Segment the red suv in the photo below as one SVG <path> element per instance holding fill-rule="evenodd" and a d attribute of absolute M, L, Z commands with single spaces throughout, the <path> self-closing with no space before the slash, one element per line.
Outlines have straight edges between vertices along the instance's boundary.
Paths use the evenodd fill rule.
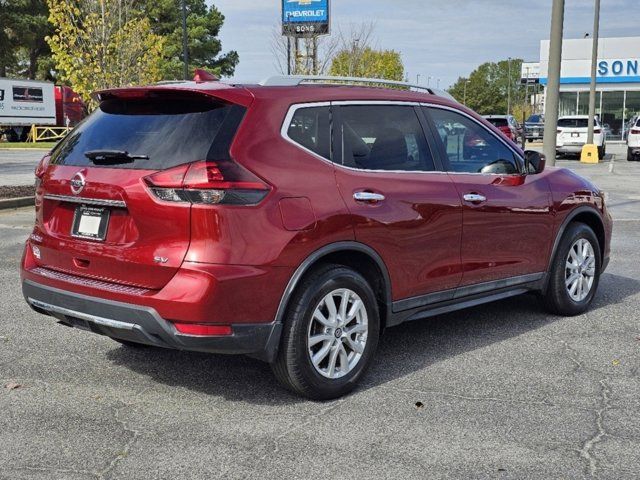
<path fill-rule="evenodd" d="M 320 84 L 304 78 L 278 77 L 253 86 L 203 81 L 101 91 L 96 96 L 100 106 L 41 161 L 37 169 L 36 225 L 26 244 L 21 270 L 23 294 L 32 308 L 66 324 L 108 336 L 128 346 L 143 344 L 184 350 L 251 355 L 271 363 L 278 378 L 293 391 L 317 400 L 337 397 L 351 390 L 370 364 L 382 332 L 386 327 L 528 292 L 539 292 L 551 311 L 568 316 L 586 311 L 608 260 L 612 224 L 601 190 L 567 169 L 544 168 L 544 158 L 534 152 L 523 152 L 485 120 L 438 91 L 419 92 L 377 87 Z"/>

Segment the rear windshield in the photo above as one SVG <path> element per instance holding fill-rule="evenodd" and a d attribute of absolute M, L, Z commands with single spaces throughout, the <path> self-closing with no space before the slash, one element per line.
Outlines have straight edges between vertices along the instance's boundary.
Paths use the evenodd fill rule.
<path fill-rule="evenodd" d="M 543 121 L 543 119 L 541 115 L 532 115 L 528 118 L 527 123 L 542 123 Z"/>
<path fill-rule="evenodd" d="M 584 119 L 580 118 L 581 119 L 558 119 L 558 127 L 569 128 L 588 128 L 588 121 L 585 117 Z"/>
<path fill-rule="evenodd" d="M 110 150 L 125 151 L 132 155 L 144 155 L 149 159 L 137 159 L 129 163 L 110 164 L 108 168 L 145 169 L 159 170 L 199 160 L 221 160 L 229 157 L 229 147 L 245 111 L 243 107 L 219 103 L 201 96 L 172 97 L 138 100 L 113 99 L 102 102 L 98 108 L 63 140 L 53 152 L 51 162 L 58 165 L 93 166 L 91 160 L 85 156 L 85 152 L 96 150 Z"/>
<path fill-rule="evenodd" d="M 489 118 L 486 120 L 492 124 L 497 127 L 504 127 L 508 126 L 508 122 L 506 118 Z"/>

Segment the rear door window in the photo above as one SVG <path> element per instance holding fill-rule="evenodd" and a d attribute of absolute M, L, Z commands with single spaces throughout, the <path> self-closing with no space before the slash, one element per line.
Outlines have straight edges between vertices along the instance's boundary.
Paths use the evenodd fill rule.
<path fill-rule="evenodd" d="M 109 165 L 109 168 L 145 169 L 160 170 L 200 160 L 221 160 L 229 158 L 229 148 L 245 112 L 245 107 L 220 103 L 212 99 L 200 96 L 168 96 L 163 98 L 149 100 L 117 99 L 103 101 L 95 111 L 67 136 L 53 152 L 52 163 L 60 165 L 93 166 L 91 160 L 84 154 L 89 151 L 102 150 L 125 151 L 132 155 L 141 155 L 149 158 Z"/>
<path fill-rule="evenodd" d="M 401 171 L 435 171 L 433 158 L 416 112 L 413 106 L 385 105 L 349 105 L 339 107 L 341 122 L 339 139 L 343 165 L 353 168 L 368 170 Z"/>
<path fill-rule="evenodd" d="M 291 140 L 305 148 L 329 160 L 330 158 L 330 110 L 328 106 L 321 106 L 317 107 L 306 107 L 298 108 L 295 112 L 288 127 L 287 135 Z"/>

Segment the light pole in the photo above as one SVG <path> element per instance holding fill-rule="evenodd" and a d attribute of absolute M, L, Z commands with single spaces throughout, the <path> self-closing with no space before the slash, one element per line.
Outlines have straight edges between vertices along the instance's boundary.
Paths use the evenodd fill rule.
<path fill-rule="evenodd" d="M 544 152 L 548 164 L 552 166 L 555 165 L 555 160 L 557 140 L 557 124 L 559 109 L 559 94 L 561 67 L 563 26 L 564 20 L 564 8 L 565 4 L 564 0 L 553 0 L 550 36 L 550 42 L 548 66 L 548 80 L 546 92 L 545 111 L 544 146 Z"/>
<path fill-rule="evenodd" d="M 440 78 L 437 78 L 437 87 L 439 90 L 440 86 Z"/>
<path fill-rule="evenodd" d="M 429 87 L 430 86 L 430 82 L 433 77 L 432 76 L 428 76 L 427 87 Z"/>
<path fill-rule="evenodd" d="M 588 137 L 587 140 L 587 145 L 593 145 L 594 137 L 595 104 L 596 96 L 596 86 L 597 64 L 598 50 L 599 28 L 600 6 L 600 0 L 595 0 L 595 10 L 594 17 L 593 38 L 591 68 L 590 90 L 589 99 Z"/>
<path fill-rule="evenodd" d="M 189 74 L 188 69 L 188 55 L 187 32 L 187 21 L 186 4 L 186 0 L 181 0 L 182 18 L 183 42 L 183 49 L 184 71 L 184 79 L 188 81 Z"/>
<path fill-rule="evenodd" d="M 420 81 L 421 74 L 416 74 L 416 84 L 419 85 Z"/>
<path fill-rule="evenodd" d="M 508 56 L 508 77 L 507 82 L 508 98 L 507 111 L 507 115 L 511 114 L 510 113 L 511 107 L 511 62 L 512 58 Z"/>

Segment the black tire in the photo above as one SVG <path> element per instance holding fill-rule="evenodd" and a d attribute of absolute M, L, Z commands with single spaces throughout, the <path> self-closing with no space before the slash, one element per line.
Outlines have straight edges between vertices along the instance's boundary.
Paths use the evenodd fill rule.
<path fill-rule="evenodd" d="M 606 148 L 604 145 L 600 147 L 598 147 L 598 154 L 599 160 L 603 160 L 606 154 Z"/>
<path fill-rule="evenodd" d="M 543 302 L 549 311 L 556 314 L 566 316 L 572 316 L 580 314 L 587 310 L 597 290 L 601 271 L 601 251 L 597 237 L 590 227 L 581 223 L 571 223 L 567 228 L 559 244 L 549 271 L 549 282 L 546 290 L 543 294 Z M 595 260 L 595 271 L 591 288 L 584 300 L 578 301 L 572 299 L 565 283 L 567 270 L 566 265 L 570 250 L 576 241 L 581 239 L 587 239 L 593 248 Z"/>
<path fill-rule="evenodd" d="M 627 151 L 627 161 L 633 161 L 634 159 L 634 157 L 633 152 L 631 148 L 628 148 Z"/>
<path fill-rule="evenodd" d="M 364 277 L 352 269 L 338 265 L 325 265 L 314 271 L 305 278 L 297 289 L 287 309 L 279 351 L 276 360 L 272 365 L 273 373 L 285 387 L 298 394 L 314 400 L 327 400 L 345 395 L 355 387 L 369 366 L 376 350 L 380 332 L 380 318 L 375 294 Z M 368 320 L 368 328 L 366 341 L 362 355 L 351 371 L 340 378 L 330 379 L 320 374 L 312 363 L 309 353 L 307 336 L 315 309 L 324 298 L 333 290 L 347 288 L 358 294 L 365 308 Z"/>

